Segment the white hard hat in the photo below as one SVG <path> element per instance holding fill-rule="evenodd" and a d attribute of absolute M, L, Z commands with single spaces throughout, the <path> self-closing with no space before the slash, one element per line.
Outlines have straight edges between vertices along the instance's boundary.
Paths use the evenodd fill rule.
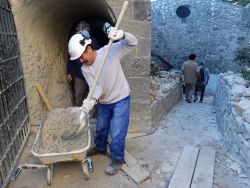
<path fill-rule="evenodd" d="M 76 34 L 72 36 L 69 41 L 68 46 L 68 51 L 70 55 L 70 60 L 75 60 L 79 58 L 86 49 L 87 45 L 91 44 L 91 39 L 88 38 L 83 36 L 82 34 Z"/>

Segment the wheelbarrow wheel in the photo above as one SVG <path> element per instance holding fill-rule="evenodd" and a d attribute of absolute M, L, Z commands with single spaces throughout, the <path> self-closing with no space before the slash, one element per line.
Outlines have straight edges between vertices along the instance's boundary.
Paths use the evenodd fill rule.
<path fill-rule="evenodd" d="M 83 175 L 84 175 L 85 180 L 89 180 L 90 178 L 90 174 L 88 168 L 88 166 L 86 162 L 82 162 Z"/>
<path fill-rule="evenodd" d="M 51 165 L 49 165 L 47 169 L 47 185 L 50 186 L 51 186 L 52 182 L 53 174 L 53 164 Z"/>

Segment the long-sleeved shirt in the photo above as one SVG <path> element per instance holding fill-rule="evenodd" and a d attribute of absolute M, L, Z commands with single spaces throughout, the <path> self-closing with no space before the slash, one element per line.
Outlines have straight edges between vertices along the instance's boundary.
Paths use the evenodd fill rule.
<path fill-rule="evenodd" d="M 125 39 L 119 41 L 115 43 L 113 43 L 111 47 L 102 71 L 93 94 L 92 98 L 99 99 L 99 102 L 103 104 L 109 104 L 114 103 L 128 96 L 130 92 L 129 85 L 125 77 L 124 73 L 122 69 L 120 60 L 130 51 L 137 45 L 137 40 L 135 36 L 130 33 L 125 32 Z M 99 67 L 103 60 L 105 52 L 108 46 L 107 45 L 102 48 L 96 51 L 97 55 L 93 65 L 83 64 L 81 69 L 84 76 L 90 88 L 91 88 L 98 71 Z"/>
<path fill-rule="evenodd" d="M 79 59 L 74 60 L 70 60 L 69 58 L 67 65 L 67 74 L 70 74 L 75 77 L 81 78 L 83 79 L 84 77 L 81 70 L 82 64 Z M 97 50 L 100 48 L 98 43 L 96 39 L 95 38 L 91 38 L 94 49 Z"/>
<path fill-rule="evenodd" d="M 196 70 L 198 66 L 198 63 L 194 60 L 188 60 L 183 63 L 182 69 L 184 78 L 184 82 L 187 83 L 191 84 L 195 84 L 197 79 L 197 75 Z"/>

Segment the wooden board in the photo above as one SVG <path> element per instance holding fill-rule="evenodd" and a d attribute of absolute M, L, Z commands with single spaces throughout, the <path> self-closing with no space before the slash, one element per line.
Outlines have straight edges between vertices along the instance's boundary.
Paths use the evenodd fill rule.
<path fill-rule="evenodd" d="M 35 82 L 35 86 L 37 89 L 45 104 L 48 110 L 48 111 L 52 111 L 53 110 L 52 105 L 51 105 L 49 100 L 46 94 L 45 93 L 43 88 L 39 82 Z"/>
<path fill-rule="evenodd" d="M 213 186 L 213 178 L 214 170 L 215 156 L 216 150 L 211 147 L 202 147 L 200 151 L 196 167 L 193 179 L 191 186 L 191 188 L 212 188 Z"/>
<path fill-rule="evenodd" d="M 199 149 L 200 148 L 187 145 L 187 146 L 184 147 L 183 151 L 176 168 L 168 187 L 169 188 L 188 188 L 190 187 L 194 171 L 196 164 L 197 159 L 199 151 Z"/>
<path fill-rule="evenodd" d="M 125 164 L 122 166 L 122 170 L 130 176 L 133 180 L 134 181 L 138 184 L 142 182 L 150 176 L 150 173 L 141 167 L 139 163 L 136 164 L 136 165 L 129 167 Z"/>

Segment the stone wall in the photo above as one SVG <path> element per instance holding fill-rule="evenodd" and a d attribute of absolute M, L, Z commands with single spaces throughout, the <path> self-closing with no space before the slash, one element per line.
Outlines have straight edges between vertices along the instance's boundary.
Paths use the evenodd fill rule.
<path fill-rule="evenodd" d="M 231 152 L 235 157 L 243 170 L 250 174 L 250 88 L 246 88 L 247 83 L 239 74 L 235 74 L 228 72 L 230 73 L 220 74 L 219 77 L 217 91 L 215 98 L 215 105 L 217 117 L 219 128 L 223 136 L 226 146 Z"/>
<path fill-rule="evenodd" d="M 234 58 L 234 52 L 237 47 L 248 44 L 250 37 L 250 8 L 245 8 L 239 5 L 234 5 L 230 3 L 218 0 L 202 1 L 204 0 L 178 0 L 180 1 L 171 0 L 167 1 L 163 0 L 157 0 L 152 3 L 152 51 L 159 54 L 178 68 L 188 57 L 189 53 L 196 53 L 198 56 L 198 61 L 206 61 L 211 73 L 218 73 L 230 70 L 235 70 L 239 67 L 233 63 L 231 63 Z M 182 5 L 186 6 L 190 11 L 190 15 L 185 18 L 181 18 L 176 15 L 177 8 Z"/>
<path fill-rule="evenodd" d="M 152 110 L 151 108 L 152 114 L 152 118 L 153 126 L 155 126 L 169 111 L 181 101 L 182 97 L 182 85 L 178 83 L 179 84 L 176 84 L 167 92 L 165 96 L 152 105 Z"/>
<path fill-rule="evenodd" d="M 129 132 L 151 132 L 151 122 L 152 124 L 151 116 L 149 94 L 149 79 L 151 59 L 151 27 L 150 16 L 151 4 L 149 0 L 130 0 L 128 8 L 121 24 L 121 28 L 127 31 L 133 33 L 137 37 L 138 41 L 138 45 L 136 49 L 122 60 L 122 64 L 125 75 L 130 85 L 131 93 L 131 110 L 130 127 Z M 107 0 L 117 17 L 124 1 L 119 1 Z"/>
<path fill-rule="evenodd" d="M 90 17 L 101 18 L 108 21 L 112 24 L 118 16 L 124 1 L 122 0 L 110 0 L 104 1 L 94 0 L 90 1 L 86 0 L 74 0 L 70 1 L 66 0 L 30 0 L 24 1 L 14 0 L 10 0 L 11 5 L 13 12 L 19 38 L 22 63 L 23 68 L 28 106 L 31 124 L 35 124 L 43 117 L 47 110 L 42 100 L 34 86 L 35 81 L 39 81 L 44 88 L 53 107 L 68 107 L 72 105 L 70 87 L 66 80 L 66 64 L 68 56 L 67 49 L 68 38 L 72 29 L 78 21 Z M 151 57 L 151 26 L 150 17 L 151 5 L 149 0 L 129 0 L 128 8 L 122 21 L 121 28 L 134 34 L 138 39 L 139 44 L 136 49 L 123 59 L 122 64 L 131 88 L 131 99 L 132 104 L 131 115 L 131 131 L 146 131 L 150 129 L 151 121 L 149 94 L 149 80 Z"/>
<path fill-rule="evenodd" d="M 182 84 L 180 84 L 180 72 L 175 70 L 170 70 L 172 71 L 160 71 L 156 74 L 155 75 L 150 77 L 150 94 L 151 104 L 152 122 L 152 126 L 156 126 L 157 124 L 174 106 L 178 104 L 178 103 L 182 98 Z"/>

